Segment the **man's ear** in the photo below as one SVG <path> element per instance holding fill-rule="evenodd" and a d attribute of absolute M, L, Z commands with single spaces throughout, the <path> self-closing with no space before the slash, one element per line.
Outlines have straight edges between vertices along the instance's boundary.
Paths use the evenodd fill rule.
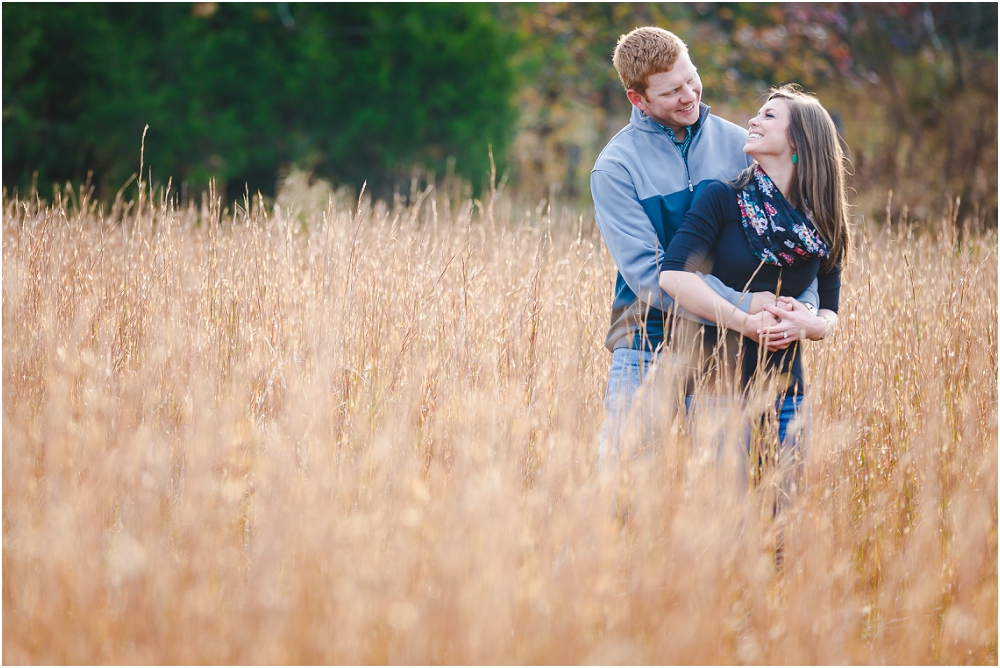
<path fill-rule="evenodd" d="M 643 96 L 632 89 L 628 89 L 626 93 L 628 99 L 632 105 L 636 107 L 641 111 L 645 112 L 647 106 L 647 102 Z"/>

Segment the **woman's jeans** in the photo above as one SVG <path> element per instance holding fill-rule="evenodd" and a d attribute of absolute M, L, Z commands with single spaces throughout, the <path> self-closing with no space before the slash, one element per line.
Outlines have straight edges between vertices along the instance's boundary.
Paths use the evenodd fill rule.
<path fill-rule="evenodd" d="M 807 429 L 809 421 L 808 407 L 803 396 L 783 395 L 775 403 L 778 437 L 777 442 L 767 435 L 767 421 L 764 416 L 756 420 L 756 426 L 765 434 L 758 440 L 759 448 L 755 449 L 752 434 L 754 425 L 746 421 L 741 402 L 730 397 L 702 396 L 685 398 L 685 405 L 692 423 L 690 429 L 695 441 L 714 452 L 720 468 L 732 478 L 737 491 L 746 489 L 748 472 L 752 472 L 755 485 L 766 484 L 774 489 L 773 512 L 776 516 L 802 486 Z M 728 453 L 725 449 L 729 443 L 742 443 L 743 447 L 736 453 L 730 444 Z M 723 427 L 710 432 L 712 423 Z"/>
<path fill-rule="evenodd" d="M 807 440 L 806 435 L 810 421 L 808 405 L 802 396 L 785 395 L 778 402 L 776 406 L 778 422 L 778 451 L 776 460 L 770 463 L 775 474 L 775 495 L 773 512 L 776 516 L 792 499 L 804 484 L 805 459 Z"/>
<path fill-rule="evenodd" d="M 779 443 L 783 444 L 783 449 L 788 447 L 799 449 L 803 447 L 803 440 L 805 428 L 805 424 L 795 424 L 791 436 L 793 440 L 786 443 L 788 434 L 788 428 L 795 418 L 800 415 L 803 408 L 804 399 L 803 395 L 786 395 L 777 403 Z"/>

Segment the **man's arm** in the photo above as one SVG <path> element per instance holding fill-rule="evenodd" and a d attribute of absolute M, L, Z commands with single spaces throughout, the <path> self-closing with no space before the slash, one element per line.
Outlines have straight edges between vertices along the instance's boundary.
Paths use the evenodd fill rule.
<path fill-rule="evenodd" d="M 746 293 L 737 291 L 724 284 L 722 281 L 712 274 L 704 274 L 701 272 L 693 272 L 703 279 L 706 284 L 721 297 L 727 300 L 730 304 L 747 313 L 752 314 L 759 312 L 762 307 L 753 308 L 755 295 L 762 295 L 765 301 L 769 295 L 773 301 L 773 296 L 768 293 Z"/>
<path fill-rule="evenodd" d="M 659 269 L 664 252 L 646 213 L 640 203 L 633 183 L 625 178 L 607 171 L 595 170 L 591 177 L 591 187 L 597 224 L 619 271 L 626 283 L 641 301 L 666 313 L 674 300 L 660 288 Z M 750 309 L 751 295 L 741 293 L 726 286 L 714 276 L 704 276 L 705 282 L 727 302 L 745 312 Z M 681 311 L 684 317 L 707 324 L 715 323 Z"/>
<path fill-rule="evenodd" d="M 795 299 L 801 303 L 806 304 L 812 307 L 810 310 L 815 314 L 819 306 L 818 278 L 814 278 L 814 279 L 807 289 Z"/>
<path fill-rule="evenodd" d="M 774 305 L 778 300 L 778 296 L 771 292 L 766 291 L 751 293 L 749 296 L 749 309 L 745 308 L 741 305 L 741 309 L 752 315 L 760 312 L 765 305 Z M 814 279 L 807 289 L 796 298 L 800 303 L 807 305 L 811 312 L 815 313 L 819 304 L 818 283 L 818 279 Z"/>

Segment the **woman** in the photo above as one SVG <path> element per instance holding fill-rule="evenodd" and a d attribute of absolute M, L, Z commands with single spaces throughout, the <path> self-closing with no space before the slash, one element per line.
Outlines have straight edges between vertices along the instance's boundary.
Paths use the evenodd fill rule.
<path fill-rule="evenodd" d="M 666 252 L 659 284 L 683 308 L 745 338 L 728 348 L 740 348 L 738 380 L 743 389 L 765 378 L 778 383 L 779 444 L 785 444 L 788 424 L 801 408 L 805 385 L 799 339 L 824 339 L 836 326 L 839 303 L 840 273 L 852 245 L 845 191 L 845 160 L 832 119 L 816 98 L 803 94 L 794 85 L 774 89 L 756 117 L 749 121 L 749 137 L 743 150 L 756 162 L 731 183 L 712 182 L 697 198 Z M 694 270 L 710 272 L 731 288 L 747 292 L 769 291 L 779 295 L 775 303 L 752 315 L 735 309 L 715 293 Z M 805 305 L 782 295 L 800 294 L 817 277 L 820 307 L 814 315 Z M 704 328 L 705 350 L 719 349 L 718 334 L 713 327 Z"/>

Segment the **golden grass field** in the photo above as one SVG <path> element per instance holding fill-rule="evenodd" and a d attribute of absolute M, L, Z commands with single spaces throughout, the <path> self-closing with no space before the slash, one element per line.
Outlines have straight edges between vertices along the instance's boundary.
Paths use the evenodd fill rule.
<path fill-rule="evenodd" d="M 960 225 L 945 211 L 929 222 L 870 221 L 857 227 L 857 252 L 845 275 L 840 324 L 832 339 L 805 344 L 813 419 L 806 464 L 808 485 L 782 517 L 787 542 L 784 570 L 774 569 L 774 527 L 759 488 L 740 496 L 721 494 L 682 416 L 675 418 L 649 457 L 615 474 L 595 469 L 610 355 L 603 347 L 615 270 L 590 214 L 550 205 L 522 206 L 509 194 L 488 191 L 480 203 L 446 187 L 387 204 L 304 187 L 284 189 L 274 204 L 175 206 L 160 192 L 102 206 L 68 191 L 48 203 L 5 196 L 3 203 L 3 653 L 4 663 L 223 664 L 527 664 L 997 664 L 997 231 Z M 624 523 L 611 510 L 615 489 L 626 489 L 636 509 Z"/>

